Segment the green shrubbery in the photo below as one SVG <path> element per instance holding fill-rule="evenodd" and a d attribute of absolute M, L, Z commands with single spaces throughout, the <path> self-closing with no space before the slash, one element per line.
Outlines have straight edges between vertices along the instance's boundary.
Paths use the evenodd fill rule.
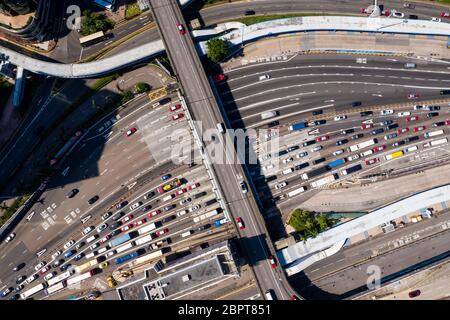
<path fill-rule="evenodd" d="M 336 219 L 329 219 L 326 215 L 322 214 L 318 214 L 304 210 L 300 209 L 295 209 L 291 217 L 288 222 L 296 231 L 299 235 L 302 240 L 305 240 L 310 237 L 314 238 L 320 233 L 335 225 L 339 221 Z"/>

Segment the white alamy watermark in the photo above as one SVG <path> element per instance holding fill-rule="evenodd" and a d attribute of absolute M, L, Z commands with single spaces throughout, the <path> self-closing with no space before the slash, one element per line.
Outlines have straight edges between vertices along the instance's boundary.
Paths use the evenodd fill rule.
<path fill-rule="evenodd" d="M 71 5 L 67 7 L 66 12 L 69 16 L 68 16 L 66 21 L 66 25 L 69 30 L 77 30 L 81 29 L 81 9 L 79 6 L 75 5 Z"/>
<path fill-rule="evenodd" d="M 366 272 L 368 276 L 367 281 L 366 283 L 369 290 L 378 289 L 381 287 L 381 270 L 379 266 L 375 265 L 369 265 L 367 268 Z"/>

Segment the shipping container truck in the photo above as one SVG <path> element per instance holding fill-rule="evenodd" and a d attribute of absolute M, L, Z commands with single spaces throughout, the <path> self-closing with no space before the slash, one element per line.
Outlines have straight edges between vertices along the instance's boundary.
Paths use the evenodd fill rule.
<path fill-rule="evenodd" d="M 328 162 L 328 167 L 333 168 L 335 168 L 343 164 L 345 164 L 346 160 L 344 159 L 338 159 L 333 161 L 329 163 Z"/>
<path fill-rule="evenodd" d="M 109 246 L 112 247 L 119 245 L 131 239 L 131 237 L 129 233 L 128 233 L 116 238 L 109 242 Z"/>
<path fill-rule="evenodd" d="M 395 152 L 391 154 L 385 156 L 385 160 L 388 160 L 400 157 L 404 155 L 404 152 L 402 151 L 399 151 Z"/>
<path fill-rule="evenodd" d="M 138 252 L 136 251 L 134 252 L 133 252 L 124 256 L 120 257 L 116 259 L 115 260 L 116 264 L 120 264 L 130 260 L 134 258 L 138 257 Z"/>
<path fill-rule="evenodd" d="M 145 226 L 138 229 L 139 236 L 140 235 L 141 235 L 147 232 L 149 232 L 155 229 L 156 229 L 156 227 L 155 223 L 151 223 L 151 224 Z"/>
<path fill-rule="evenodd" d="M 293 197 L 297 195 L 306 191 L 307 190 L 306 187 L 303 186 L 301 187 L 289 192 L 288 195 L 289 197 Z"/>
<path fill-rule="evenodd" d="M 313 178 L 330 170 L 331 169 L 327 166 L 323 166 L 325 167 L 321 167 L 302 174 L 301 176 L 303 180 L 307 180 Z"/>
<path fill-rule="evenodd" d="M 353 166 L 349 168 L 347 168 L 341 171 L 342 175 L 348 175 L 358 171 L 362 169 L 361 163 L 357 165 Z"/>
<path fill-rule="evenodd" d="M 307 126 L 308 125 L 304 122 L 298 122 L 300 123 L 296 123 L 290 126 L 289 125 L 289 130 L 292 131 L 294 131 L 306 128 Z"/>
<path fill-rule="evenodd" d="M 426 132 L 424 135 L 425 139 L 426 138 L 432 137 L 444 134 L 444 130 L 440 129 L 442 130 L 437 130 L 429 132 Z"/>
<path fill-rule="evenodd" d="M 372 139 L 367 141 L 366 141 L 349 147 L 348 150 L 349 152 L 353 152 L 370 146 L 375 144 L 379 142 L 378 141 L 377 139 Z"/>

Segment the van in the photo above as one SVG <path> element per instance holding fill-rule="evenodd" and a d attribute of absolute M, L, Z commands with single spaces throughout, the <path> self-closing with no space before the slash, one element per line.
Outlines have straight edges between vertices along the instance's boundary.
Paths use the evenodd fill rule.
<path fill-rule="evenodd" d="M 168 211 L 172 210 L 175 206 L 174 204 L 170 204 L 172 205 L 168 205 L 163 208 L 163 210 L 167 212 Z"/>
<path fill-rule="evenodd" d="M 90 253 L 85 256 L 87 260 L 88 259 L 93 258 L 95 256 L 95 252 L 92 252 Z"/>
<path fill-rule="evenodd" d="M 218 130 L 220 133 L 224 133 L 225 132 L 225 128 L 223 123 L 217 123 L 217 125 L 216 125 Z"/>
<path fill-rule="evenodd" d="M 171 194 L 166 196 L 163 198 L 163 201 L 170 201 L 174 196 L 175 195 Z"/>
<path fill-rule="evenodd" d="M 281 172 L 285 175 L 286 175 L 294 171 L 294 169 L 293 168 L 289 168 L 284 170 Z"/>
<path fill-rule="evenodd" d="M 100 249 L 96 252 L 99 254 L 101 254 L 108 250 L 106 247 L 104 247 Z"/>
<path fill-rule="evenodd" d="M 412 147 L 408 147 L 408 148 L 404 150 L 407 152 L 412 152 L 418 150 L 418 147 L 416 146 L 410 146 Z"/>
<path fill-rule="evenodd" d="M 188 213 L 188 210 L 183 210 L 179 212 L 178 211 L 177 216 L 182 216 Z"/>
<path fill-rule="evenodd" d="M 96 234 L 86 239 L 87 244 L 88 243 L 92 242 L 96 239 L 98 238 L 98 234 Z"/>
<path fill-rule="evenodd" d="M 183 238 L 191 235 L 193 232 L 194 231 L 191 230 L 187 231 L 181 234 L 182 239 Z"/>
<path fill-rule="evenodd" d="M 29 284 L 38 278 L 38 275 L 36 274 L 35 274 L 31 275 L 31 276 L 27 278 L 25 282 L 28 284 Z"/>
<path fill-rule="evenodd" d="M 267 300 L 275 300 L 275 297 L 273 293 L 273 290 L 269 289 L 270 290 L 265 291 L 265 296 Z"/>
<path fill-rule="evenodd" d="M 259 77 L 259 81 L 270 79 L 270 75 L 268 74 L 264 74 L 266 75 L 263 75 Z"/>
<path fill-rule="evenodd" d="M 405 63 L 404 68 L 410 69 L 415 68 L 416 68 L 416 64 L 414 63 Z"/>

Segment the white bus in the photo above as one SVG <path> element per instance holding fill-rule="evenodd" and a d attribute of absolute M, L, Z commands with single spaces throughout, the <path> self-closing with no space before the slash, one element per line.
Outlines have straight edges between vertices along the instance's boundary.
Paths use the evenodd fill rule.
<path fill-rule="evenodd" d="M 157 228 L 156 227 L 155 223 L 152 223 L 148 225 L 138 229 L 138 233 L 141 235 L 148 232 L 153 230 Z"/>
<path fill-rule="evenodd" d="M 425 133 L 424 136 L 426 138 L 432 137 L 444 134 L 444 130 L 435 130 L 437 131 L 433 131 Z"/>
<path fill-rule="evenodd" d="M 97 43 L 105 39 L 105 35 L 103 31 L 100 31 L 80 38 L 79 40 L 82 47 L 86 47 L 93 44 Z"/>
<path fill-rule="evenodd" d="M 303 186 L 299 188 L 288 193 L 288 196 L 291 197 L 292 197 L 304 192 L 305 190 L 306 192 L 306 187 Z"/>
<path fill-rule="evenodd" d="M 47 281 L 48 285 L 51 286 L 66 279 L 71 276 L 74 272 L 74 270 L 69 270 L 71 271 L 67 271 Z"/>
<path fill-rule="evenodd" d="M 261 119 L 263 120 L 275 117 L 276 115 L 277 117 L 277 111 L 268 111 L 266 112 L 262 112 L 261 115 Z"/>
<path fill-rule="evenodd" d="M 92 277 L 92 271 L 88 271 L 90 272 L 83 273 L 83 274 L 72 277 L 67 280 L 67 284 L 68 286 L 82 281 L 87 279 L 91 277 Z"/>
<path fill-rule="evenodd" d="M 133 247 L 133 243 L 129 243 L 127 244 L 117 248 L 116 250 L 118 254 L 119 253 L 125 251 Z"/>
<path fill-rule="evenodd" d="M 44 282 L 20 294 L 21 299 L 25 300 L 26 299 L 39 292 L 43 290 L 47 287 L 46 283 Z"/>
<path fill-rule="evenodd" d="M 65 288 L 66 286 L 66 281 L 64 280 L 60 282 L 47 288 L 45 291 L 46 295 L 49 295 L 61 290 Z"/>
<path fill-rule="evenodd" d="M 196 217 L 193 219 L 194 223 L 197 223 L 201 221 L 209 218 L 218 214 L 218 210 L 217 209 L 212 211 L 201 215 Z"/>
<path fill-rule="evenodd" d="M 152 240 L 153 239 L 151 234 L 150 234 L 148 235 L 147 235 L 143 237 L 136 240 L 135 243 L 137 245 L 141 245 L 146 243 Z"/>
<path fill-rule="evenodd" d="M 357 150 L 362 149 L 375 144 L 378 142 L 376 139 L 373 139 L 366 141 L 349 147 L 348 150 L 348 151 L 353 152 Z"/>

